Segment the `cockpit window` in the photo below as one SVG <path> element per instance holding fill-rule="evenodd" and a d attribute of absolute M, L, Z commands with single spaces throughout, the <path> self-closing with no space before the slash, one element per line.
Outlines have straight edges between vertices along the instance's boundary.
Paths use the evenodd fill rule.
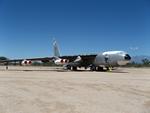
<path fill-rule="evenodd" d="M 131 60 L 131 58 L 127 53 L 124 58 L 126 59 L 124 60 Z"/>

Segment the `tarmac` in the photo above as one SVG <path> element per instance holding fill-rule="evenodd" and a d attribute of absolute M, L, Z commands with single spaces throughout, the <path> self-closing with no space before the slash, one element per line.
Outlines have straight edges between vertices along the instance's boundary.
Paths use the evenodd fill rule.
<path fill-rule="evenodd" d="M 44 67 L 30 67 L 32 66 L 27 67 L 13 66 L 9 67 L 9 70 L 5 70 L 5 67 L 1 66 L 0 69 L 0 113 L 150 113 L 150 68 L 120 68 L 111 72 L 92 72 L 83 70 L 75 72 L 68 71 L 64 71 L 60 68 Z"/>

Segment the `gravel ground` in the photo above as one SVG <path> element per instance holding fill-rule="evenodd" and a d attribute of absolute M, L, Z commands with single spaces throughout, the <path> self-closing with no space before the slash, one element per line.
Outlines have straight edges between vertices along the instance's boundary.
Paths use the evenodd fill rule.
<path fill-rule="evenodd" d="M 120 68 L 112 72 L 93 72 L 85 71 L 71 72 L 61 71 L 61 69 L 57 69 L 48 67 L 18 67 L 20 66 L 12 67 L 14 66 L 9 67 L 9 70 L 5 70 L 5 67 L 0 66 L 0 113 L 150 113 L 150 69 L 142 68 Z"/>

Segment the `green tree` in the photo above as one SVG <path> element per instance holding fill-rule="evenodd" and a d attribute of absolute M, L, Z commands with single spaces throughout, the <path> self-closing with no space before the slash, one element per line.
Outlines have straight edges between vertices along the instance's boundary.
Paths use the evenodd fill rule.
<path fill-rule="evenodd" d="M 142 60 L 143 65 L 145 66 L 149 66 L 150 65 L 150 61 L 146 58 Z"/>

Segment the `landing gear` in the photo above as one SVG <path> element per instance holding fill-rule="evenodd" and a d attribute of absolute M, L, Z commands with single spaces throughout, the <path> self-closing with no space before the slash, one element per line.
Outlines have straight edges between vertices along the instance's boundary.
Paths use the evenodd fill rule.
<path fill-rule="evenodd" d="M 77 67 L 68 65 L 67 65 L 63 67 L 65 68 L 63 69 L 68 70 L 77 71 Z"/>
<path fill-rule="evenodd" d="M 93 65 L 93 66 L 90 67 L 90 70 L 93 71 L 104 71 L 103 67 L 97 66 L 99 67 L 97 67 Z"/>
<path fill-rule="evenodd" d="M 89 70 L 94 71 L 98 71 L 102 72 L 107 71 L 112 71 L 112 67 L 108 66 L 106 67 L 102 66 L 98 66 L 92 65 L 88 67 L 91 69 Z M 68 65 L 64 66 L 65 71 L 66 70 L 77 71 L 78 68 L 81 68 L 79 67 Z M 85 69 L 87 68 L 86 66 Z"/>
<path fill-rule="evenodd" d="M 77 71 L 77 67 L 75 67 L 73 66 L 71 70 L 73 71 Z"/>
<path fill-rule="evenodd" d="M 91 67 L 90 65 L 90 70 L 92 71 L 96 71 L 96 66 L 92 65 Z"/>
<path fill-rule="evenodd" d="M 97 69 L 97 71 L 104 71 L 103 67 L 98 66 Z"/>
<path fill-rule="evenodd" d="M 67 70 L 71 70 L 71 66 L 68 65 L 67 68 Z"/>
<path fill-rule="evenodd" d="M 112 71 L 113 68 L 110 66 L 111 67 L 106 67 L 107 72 L 108 71 Z"/>

